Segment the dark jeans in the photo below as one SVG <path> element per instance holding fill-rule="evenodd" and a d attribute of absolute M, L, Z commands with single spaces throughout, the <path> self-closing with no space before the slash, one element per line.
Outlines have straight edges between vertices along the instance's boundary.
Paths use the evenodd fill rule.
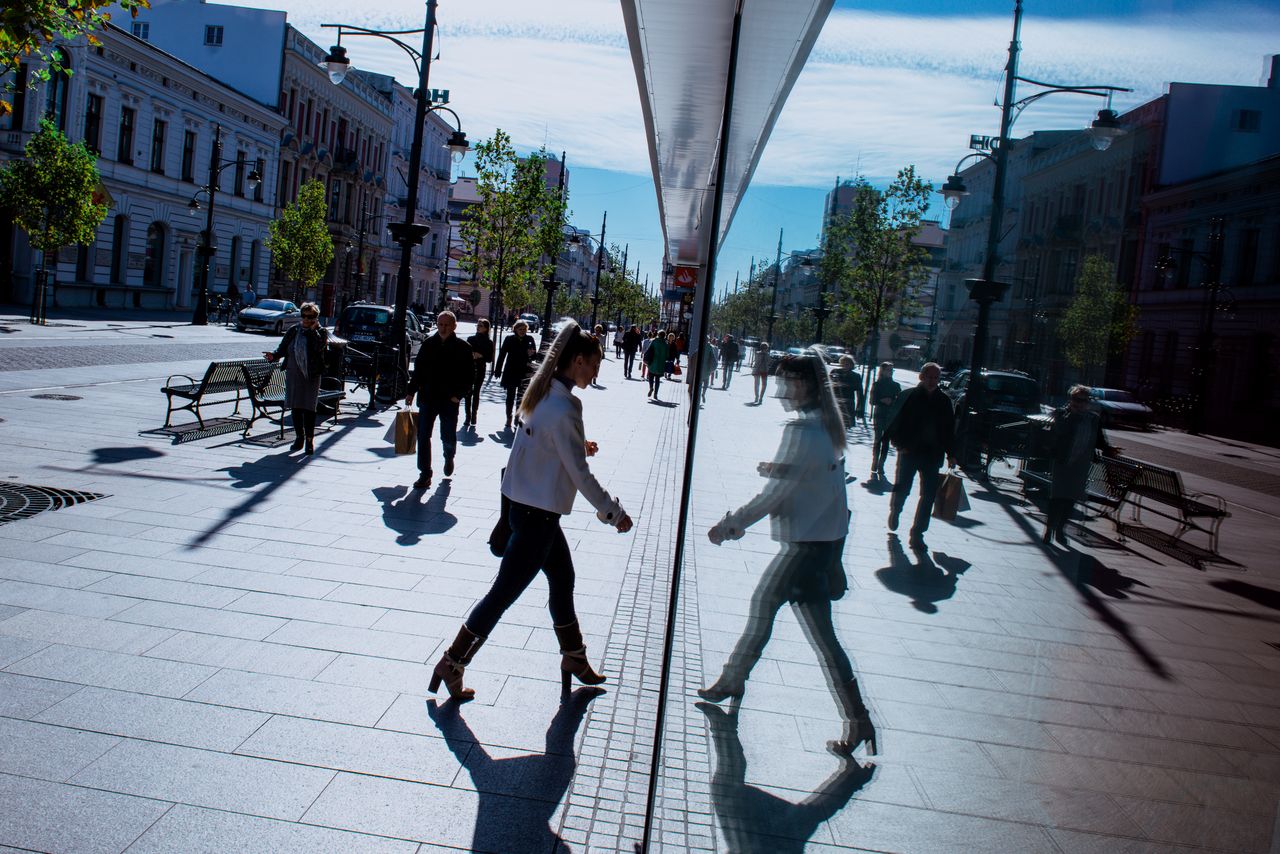
<path fill-rule="evenodd" d="M 629 378 L 631 377 L 636 357 L 636 350 L 630 350 L 628 351 L 624 351 L 624 373 L 625 377 Z"/>
<path fill-rule="evenodd" d="M 658 365 L 653 365 L 650 369 L 647 377 L 649 385 L 650 393 L 656 398 L 662 379 L 662 366 Z"/>
<path fill-rule="evenodd" d="M 891 511 L 901 513 L 912 487 L 912 483 L 918 473 L 920 481 L 920 494 L 911 531 L 912 534 L 922 534 L 928 529 L 933 505 L 940 480 L 940 470 L 944 455 L 904 451 L 898 449 L 895 479 L 891 496 Z"/>
<path fill-rule="evenodd" d="M 512 419 L 513 409 L 517 409 L 523 397 L 521 390 L 522 386 L 519 385 L 515 386 L 504 386 L 505 390 L 505 403 L 506 420 L 509 425 Z M 518 413 L 517 414 L 517 420 L 519 420 Z"/>
<path fill-rule="evenodd" d="M 520 596 L 540 570 L 546 575 L 549 589 L 548 608 L 554 625 L 563 625 L 577 621 L 573 598 L 575 576 L 571 553 L 561 528 L 560 515 L 512 501 L 508 516 L 512 533 L 500 565 L 498 574 L 490 590 L 475 607 L 465 622 L 466 627 L 477 636 L 488 637 L 505 612 Z"/>
<path fill-rule="evenodd" d="M 471 389 L 464 398 L 465 412 L 465 421 L 474 424 L 478 410 L 481 389 L 484 383 L 486 373 L 482 363 L 476 370 Z"/>
<path fill-rule="evenodd" d="M 734 363 L 726 363 L 722 368 L 723 374 L 722 389 L 728 389 L 731 383 L 733 376 L 736 371 L 736 367 Z"/>
<path fill-rule="evenodd" d="M 459 404 L 446 399 L 435 399 L 423 398 L 420 403 L 417 421 L 417 464 L 419 472 L 425 474 L 431 473 L 431 440 L 436 419 L 440 421 L 441 441 L 445 460 L 450 460 L 455 456 L 457 444 L 457 427 Z"/>
<path fill-rule="evenodd" d="M 887 458 L 890 444 L 885 432 L 886 422 L 878 422 L 873 418 L 873 448 L 872 471 L 882 471 Z"/>

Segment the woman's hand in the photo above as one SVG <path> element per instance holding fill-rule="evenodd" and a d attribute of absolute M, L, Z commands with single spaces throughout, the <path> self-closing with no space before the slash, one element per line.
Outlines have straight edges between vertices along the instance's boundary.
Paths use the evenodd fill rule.
<path fill-rule="evenodd" d="M 276 359 L 276 354 L 273 352 L 264 351 L 262 355 L 266 361 L 270 362 L 274 362 Z"/>
<path fill-rule="evenodd" d="M 587 457 L 593 457 L 598 451 L 598 443 L 589 440 L 584 442 L 584 452 Z"/>
<path fill-rule="evenodd" d="M 624 513 L 622 517 L 615 526 L 617 531 L 624 534 L 630 531 L 633 526 L 633 521 L 629 514 Z"/>

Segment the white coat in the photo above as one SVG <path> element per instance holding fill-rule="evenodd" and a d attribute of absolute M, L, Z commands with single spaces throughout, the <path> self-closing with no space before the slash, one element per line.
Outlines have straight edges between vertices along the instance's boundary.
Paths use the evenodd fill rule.
<path fill-rule="evenodd" d="M 581 402 L 559 378 L 552 380 L 547 396 L 537 404 L 516 435 L 501 488 L 502 493 L 512 501 L 562 515 L 571 513 L 577 492 L 581 494 L 595 507 L 599 520 L 615 526 L 625 513 L 620 504 L 601 486 L 588 467 L 584 445 L 585 439 Z"/>

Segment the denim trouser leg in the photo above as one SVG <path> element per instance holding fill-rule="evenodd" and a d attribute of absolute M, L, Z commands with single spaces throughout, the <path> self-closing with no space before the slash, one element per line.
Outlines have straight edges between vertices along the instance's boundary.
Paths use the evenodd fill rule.
<path fill-rule="evenodd" d="M 435 420 L 439 418 L 443 453 L 446 460 L 452 459 L 456 453 L 457 441 L 457 425 L 459 404 L 446 399 L 442 400 L 423 399 L 419 410 L 417 422 L 417 459 L 419 471 L 424 474 L 431 472 L 431 451 L 430 446 Z"/>
<path fill-rule="evenodd" d="M 934 500 L 936 496 L 940 478 L 941 458 L 933 455 L 926 455 L 899 450 L 897 457 L 897 466 L 891 501 L 891 506 L 901 512 L 911 490 L 912 482 L 918 473 L 920 480 L 920 492 L 911 532 L 913 534 L 922 534 L 928 529 Z"/>
<path fill-rule="evenodd" d="M 465 622 L 468 629 L 479 636 L 488 637 L 506 610 L 517 600 L 540 570 L 546 575 L 549 589 L 548 607 L 554 625 L 563 625 L 577 620 L 573 594 L 575 576 L 571 554 L 560 525 L 559 515 L 517 503 L 511 502 L 509 514 L 512 532 L 493 586 L 475 607 Z"/>

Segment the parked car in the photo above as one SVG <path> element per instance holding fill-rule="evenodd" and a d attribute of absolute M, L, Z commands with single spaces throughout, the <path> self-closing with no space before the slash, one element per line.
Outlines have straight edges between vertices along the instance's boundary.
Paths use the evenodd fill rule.
<path fill-rule="evenodd" d="M 347 306 L 341 313 L 335 326 L 335 334 L 349 341 L 358 350 L 366 350 L 376 343 L 387 343 L 391 337 L 391 326 L 394 314 L 394 307 L 362 303 L 356 303 Z M 406 311 L 406 335 L 410 359 L 415 358 L 427 334 L 414 312 Z"/>
<path fill-rule="evenodd" d="M 1016 371 L 984 371 L 985 391 L 983 398 L 983 411 L 993 415 L 992 421 L 996 424 L 1020 420 L 1032 415 L 1041 414 L 1040 402 L 1041 394 L 1038 382 L 1027 375 Z M 945 391 L 957 404 L 968 391 L 971 373 L 967 369 L 956 373 Z"/>
<path fill-rule="evenodd" d="M 1128 391 L 1118 389 L 1090 388 L 1090 394 L 1102 417 L 1104 425 L 1108 427 L 1128 426 L 1146 429 L 1150 427 L 1153 411 L 1150 407 L 1140 402 Z"/>
<path fill-rule="evenodd" d="M 523 321 L 528 325 L 528 332 L 535 333 L 540 329 L 540 319 L 538 315 L 530 313 L 527 313 L 519 315 L 518 320 Z"/>
<path fill-rule="evenodd" d="M 847 355 L 849 351 L 845 347 L 838 345 L 821 345 L 824 360 L 830 365 L 838 365 L 842 356 Z"/>
<path fill-rule="evenodd" d="M 265 331 L 279 334 L 291 327 L 300 324 L 301 320 L 299 309 L 293 302 L 277 299 L 262 299 L 254 305 L 243 309 L 236 316 L 236 327 L 238 331 Z"/>

